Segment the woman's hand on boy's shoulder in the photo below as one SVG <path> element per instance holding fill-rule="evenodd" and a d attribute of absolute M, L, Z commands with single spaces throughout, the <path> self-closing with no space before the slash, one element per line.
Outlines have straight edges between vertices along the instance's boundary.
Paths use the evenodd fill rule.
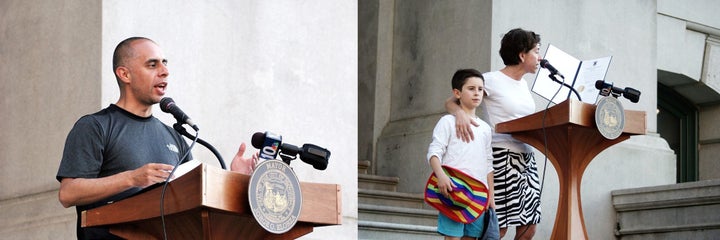
<path fill-rule="evenodd" d="M 463 111 L 459 109 L 459 111 L 454 113 L 456 124 L 456 135 L 464 142 L 470 142 L 474 140 L 474 134 L 472 130 L 472 126 L 479 127 L 477 126 L 481 126 L 471 118 Z"/>

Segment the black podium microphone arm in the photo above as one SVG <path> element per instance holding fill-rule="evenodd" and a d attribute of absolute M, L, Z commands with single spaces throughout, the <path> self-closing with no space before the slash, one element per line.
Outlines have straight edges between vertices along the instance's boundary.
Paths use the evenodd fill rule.
<path fill-rule="evenodd" d="M 227 170 L 224 160 L 218 151 L 211 145 L 207 142 L 203 140 L 198 137 L 197 142 L 209 149 L 216 157 L 218 159 L 222 169 Z M 195 140 L 195 136 L 194 136 L 187 132 L 185 128 L 182 125 L 182 123 L 175 123 L 173 126 L 174 129 L 182 135 L 192 140 Z"/>
<path fill-rule="evenodd" d="M 572 91 L 572 93 L 573 93 L 577 96 L 578 100 L 582 101 L 582 100 L 578 92 L 573 87 L 569 85 L 564 82 L 557 79 L 554 74 L 550 74 L 549 77 L 550 78 L 554 81 L 566 87 Z M 568 93 L 568 100 L 570 95 Z"/>

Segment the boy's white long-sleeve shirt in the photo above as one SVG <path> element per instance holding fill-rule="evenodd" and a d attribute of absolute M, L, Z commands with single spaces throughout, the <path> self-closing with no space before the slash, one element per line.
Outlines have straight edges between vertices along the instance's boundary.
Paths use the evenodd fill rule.
<path fill-rule="evenodd" d="M 442 165 L 446 165 L 457 169 L 481 181 L 487 186 L 487 174 L 493 171 L 491 142 L 492 138 L 492 130 L 488 124 L 476 117 L 473 118 L 480 126 L 471 126 L 474 134 L 474 140 L 468 143 L 457 137 L 455 127 L 455 117 L 451 115 L 445 115 L 437 123 L 433 131 L 432 141 L 429 146 L 426 160 L 429 162 L 432 156 L 437 156 Z"/>

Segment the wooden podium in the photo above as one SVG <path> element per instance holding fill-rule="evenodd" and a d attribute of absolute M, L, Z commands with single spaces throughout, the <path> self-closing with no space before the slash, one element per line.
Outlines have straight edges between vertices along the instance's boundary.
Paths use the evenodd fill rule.
<path fill-rule="evenodd" d="M 645 134 L 646 128 L 646 116 L 644 111 L 635 111 L 625 110 L 625 126 L 623 132 L 618 138 L 611 140 L 604 138 L 597 129 L 595 122 L 595 112 L 596 106 L 571 99 L 549 108 L 545 117 L 545 133 L 547 137 L 547 153 L 545 147 L 543 128 L 543 117 L 545 110 L 525 117 L 497 124 L 496 133 L 508 133 L 517 139 L 531 145 L 546 155 L 556 169 L 559 179 L 559 199 L 555 222 L 551 238 L 560 240 L 567 239 L 575 240 L 588 238 L 583 219 L 580 190 L 581 182 L 584 171 L 594 157 L 605 149 L 628 138 L 632 135 Z"/>
<path fill-rule="evenodd" d="M 341 224 L 341 197 L 340 186 L 336 184 L 300 183 L 302 195 L 302 205 L 297 224 L 288 232 L 281 234 L 275 234 L 268 232 L 257 223 L 252 214 L 248 199 L 248 186 L 251 176 L 201 164 L 190 171 L 169 183 L 165 193 L 164 212 L 168 239 L 294 239 L 312 232 L 314 227 Z M 127 239 L 162 239 L 163 233 L 160 215 L 160 198 L 162 185 L 137 195 L 111 204 L 82 212 L 81 223 L 82 227 L 103 226 L 109 227 L 112 233 Z"/>

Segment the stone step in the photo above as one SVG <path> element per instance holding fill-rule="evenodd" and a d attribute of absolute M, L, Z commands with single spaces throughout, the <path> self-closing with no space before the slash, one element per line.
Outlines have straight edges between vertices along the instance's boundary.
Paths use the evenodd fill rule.
<path fill-rule="evenodd" d="M 359 204 L 358 209 L 359 219 L 365 221 L 404 224 L 420 226 L 436 227 L 437 221 L 438 211 L 434 210 L 411 208 L 403 207 L 387 206 L 368 204 Z"/>
<path fill-rule="evenodd" d="M 391 206 L 413 208 L 420 209 L 435 210 L 431 207 L 424 202 L 424 195 L 420 193 L 405 193 L 399 192 L 378 190 L 362 189 L 358 189 L 358 203 L 365 204 L 370 204 L 386 206 Z"/>
<path fill-rule="evenodd" d="M 440 239 L 440 235 L 436 232 L 437 228 L 434 226 L 429 226 L 406 224 L 379 222 L 360 220 L 362 221 L 358 221 L 358 239 L 373 239 L 377 240 L 392 239 L 402 239 L 425 240 L 433 240 Z"/>
<path fill-rule="evenodd" d="M 367 174 L 358 174 L 358 188 L 361 189 L 377 190 L 392 191 L 397 191 L 397 185 L 399 181 L 399 177 L 392 177 L 382 176 Z"/>
<path fill-rule="evenodd" d="M 618 190 L 612 192 L 612 201 L 617 213 L 617 225 L 616 234 L 621 239 L 712 239 L 720 235 L 720 213 L 720 191 L 720 179 L 708 181 L 703 181 L 670 185 Z"/>

